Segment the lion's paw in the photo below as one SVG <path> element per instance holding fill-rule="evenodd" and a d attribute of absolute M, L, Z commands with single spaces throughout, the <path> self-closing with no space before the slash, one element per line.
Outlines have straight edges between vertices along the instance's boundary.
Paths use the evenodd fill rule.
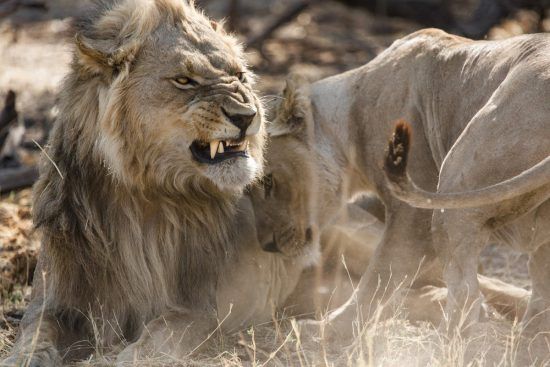
<path fill-rule="evenodd" d="M 31 353 L 16 353 L 4 360 L 0 362 L 0 367 L 18 367 L 22 366 L 35 367 L 60 367 L 63 363 L 56 348 L 52 346 L 41 350 L 36 350 Z"/>
<path fill-rule="evenodd" d="M 338 343 L 339 344 L 346 344 L 349 339 L 349 335 L 351 332 L 352 325 L 349 325 L 349 328 L 336 322 L 325 319 L 323 320 L 302 320 L 298 322 L 301 336 L 304 338 L 319 342 L 330 344 Z"/>

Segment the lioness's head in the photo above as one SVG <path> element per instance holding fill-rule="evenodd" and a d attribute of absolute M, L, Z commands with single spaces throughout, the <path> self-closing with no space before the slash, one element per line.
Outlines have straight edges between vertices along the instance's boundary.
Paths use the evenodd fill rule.
<path fill-rule="evenodd" d="M 269 141 L 265 152 L 266 162 L 263 177 L 257 185 L 251 187 L 250 194 L 253 203 L 257 226 L 258 239 L 264 250 L 274 252 L 280 252 L 288 256 L 311 255 L 318 251 L 319 243 L 319 235 L 317 227 L 317 188 L 314 158 L 312 152 L 312 120 L 308 87 L 305 81 L 295 76 L 288 79 L 281 101 L 274 111 L 273 122 L 268 126 Z"/>
<path fill-rule="evenodd" d="M 96 125 L 93 129 L 95 151 L 116 179 L 131 186 L 142 186 L 154 190 L 182 191 L 189 185 L 200 186 L 208 181 L 222 191 L 239 192 L 258 175 L 262 168 L 263 126 L 263 108 L 253 88 L 253 76 L 246 66 L 241 48 L 234 39 L 195 8 L 192 3 L 181 0 L 113 0 L 99 2 L 93 14 L 77 23 L 77 50 L 70 79 L 82 95 L 77 102 L 74 95 L 62 99 L 65 103 L 80 103 L 81 121 L 92 116 Z M 65 106 L 67 110 L 75 110 L 74 106 Z"/>

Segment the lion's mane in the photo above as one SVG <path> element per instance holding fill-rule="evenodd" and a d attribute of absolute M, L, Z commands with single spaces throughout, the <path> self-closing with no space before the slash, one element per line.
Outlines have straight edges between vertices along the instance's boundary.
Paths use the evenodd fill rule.
<path fill-rule="evenodd" d="M 47 154 L 41 165 L 41 176 L 35 187 L 33 216 L 36 226 L 43 234 L 43 246 L 39 269 L 45 273 L 44 281 L 36 279 L 35 293 L 46 292 L 48 306 L 65 312 L 73 324 L 90 317 L 98 321 L 115 319 L 117 324 L 104 328 L 104 343 L 114 342 L 118 333 L 129 339 L 135 337 L 142 324 L 166 309 L 180 307 L 213 309 L 216 283 L 220 270 L 234 254 L 230 233 L 235 195 L 222 192 L 206 179 L 197 177 L 168 177 L 151 188 L 147 175 L 148 167 L 143 167 L 136 152 L 146 146 L 138 132 L 133 130 L 123 86 L 123 82 L 128 76 L 128 65 L 121 61 L 139 51 L 140 44 L 159 23 L 184 17 L 191 22 L 207 22 L 207 18 L 190 4 L 177 0 L 159 0 L 154 1 L 99 2 L 91 16 L 76 23 L 77 35 L 99 38 L 94 24 L 109 8 L 111 16 L 101 26 L 104 37 L 116 35 L 118 44 L 109 55 L 108 62 L 116 66 L 111 87 L 106 95 L 101 78 L 92 76 L 94 64 L 85 62 L 85 55 L 75 55 L 69 74 L 62 87 L 58 118 L 51 133 Z M 125 143 L 120 164 L 126 166 L 120 171 L 105 159 L 102 129 L 107 127 Z"/>

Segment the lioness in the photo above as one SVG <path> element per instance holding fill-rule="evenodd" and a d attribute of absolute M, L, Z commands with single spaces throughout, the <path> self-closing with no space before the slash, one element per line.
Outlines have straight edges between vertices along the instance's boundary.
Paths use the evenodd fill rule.
<path fill-rule="evenodd" d="M 117 0 L 96 2 L 94 9 L 76 23 L 76 47 L 70 72 L 62 87 L 58 117 L 53 129 L 34 194 L 34 223 L 43 235 L 31 302 L 22 322 L 19 336 L 11 356 L 2 365 L 59 366 L 62 361 L 85 357 L 96 347 L 107 351 L 121 341 L 133 342 L 121 356 L 121 362 L 139 355 L 140 348 L 164 342 L 165 352 L 177 347 L 186 353 L 204 339 L 217 323 L 216 307 L 230 301 L 220 296 L 219 278 L 228 264 L 234 266 L 239 242 L 237 206 L 243 188 L 261 172 L 264 135 L 262 104 L 254 91 L 241 48 L 236 41 L 190 4 L 181 0 Z M 162 338 L 162 327 L 183 333 L 192 322 L 193 330 L 171 344 Z"/>
<path fill-rule="evenodd" d="M 282 104 L 298 101 L 297 107 L 276 117 L 268 129 L 271 137 L 266 154 L 267 165 L 262 187 L 257 187 L 252 195 L 258 222 L 259 241 L 265 249 L 294 256 L 311 247 L 317 246 L 317 228 L 328 225 L 344 203 L 358 192 L 373 191 L 385 204 L 386 228 L 382 239 L 359 285 L 356 298 L 329 315 L 328 320 L 339 336 L 351 335 L 352 321 L 357 319 L 357 301 L 363 317 L 367 317 L 378 302 L 392 296 L 395 289 L 419 288 L 427 284 L 443 286 L 442 267 L 433 244 L 431 228 L 432 211 L 413 207 L 394 197 L 383 171 L 385 140 L 391 134 L 395 119 L 404 118 L 412 123 L 412 140 L 418 142 L 411 147 L 409 175 L 424 188 L 435 190 L 440 168 L 446 153 L 478 112 L 494 109 L 492 94 L 501 91 L 500 86 L 509 82 L 511 76 L 518 87 L 532 79 L 533 65 L 544 65 L 547 37 L 543 35 L 526 36 L 498 42 L 476 42 L 447 34 L 442 31 L 430 29 L 420 31 L 399 40 L 364 67 L 316 82 L 307 88 L 291 88 Z M 525 302 L 526 292 L 507 285 L 492 287 L 492 279 L 480 278 L 482 289 L 489 302 L 502 302 L 512 308 Z M 468 92 L 463 98 L 457 98 L 456 86 Z M 534 162 L 546 153 L 530 148 L 537 152 L 532 158 Z M 549 135 L 541 130 L 539 137 L 547 139 Z M 543 200 L 545 195 L 541 194 L 532 200 Z M 513 104 L 517 115 L 520 105 Z M 455 166 L 456 174 L 463 174 Z"/>
<path fill-rule="evenodd" d="M 523 360 L 517 364 L 530 363 L 540 364 L 550 361 L 550 270 L 550 111 L 546 101 L 550 93 L 550 76 L 547 72 L 549 64 L 541 54 L 533 53 L 527 56 L 529 63 L 509 74 L 487 104 L 469 122 L 460 136 L 448 151 L 441 168 L 437 193 L 427 192 L 419 188 L 407 174 L 408 154 L 410 147 L 410 127 L 403 122 L 398 125 L 389 146 L 385 169 L 395 196 L 415 207 L 436 209 L 445 208 L 434 212 L 432 226 L 437 252 L 444 262 L 445 277 L 449 293 L 448 309 L 450 331 L 460 328 L 466 328 L 478 321 L 480 312 L 478 280 L 475 276 L 479 254 L 491 235 L 530 254 L 529 267 L 533 290 L 523 321 L 527 361 Z M 524 83 L 527 75 L 535 75 L 537 80 L 529 84 L 529 103 L 537 107 L 536 111 L 526 105 Z M 465 316 L 463 310 L 470 310 Z"/>

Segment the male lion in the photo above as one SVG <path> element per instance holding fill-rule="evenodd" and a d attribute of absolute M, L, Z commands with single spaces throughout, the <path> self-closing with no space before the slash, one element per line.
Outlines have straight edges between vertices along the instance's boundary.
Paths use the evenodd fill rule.
<path fill-rule="evenodd" d="M 496 110 L 491 94 L 503 91 L 500 86 L 510 82 L 508 75 L 512 75 L 518 88 L 529 81 L 544 78 L 547 37 L 542 35 L 526 36 L 498 42 L 476 42 L 429 29 L 417 32 L 397 41 L 388 49 L 363 67 L 316 82 L 308 87 L 288 87 L 282 105 L 295 103 L 294 107 L 284 108 L 268 129 L 270 140 L 266 152 L 263 186 L 253 190 L 252 197 L 255 208 L 259 241 L 266 250 L 279 251 L 291 257 L 317 245 L 318 231 L 329 225 L 344 203 L 359 192 L 373 191 L 385 204 L 385 232 L 359 285 L 356 297 L 327 317 L 333 330 L 340 336 L 350 335 L 358 308 L 364 318 L 372 314 L 372 307 L 396 294 L 395 289 L 417 289 L 429 284 L 444 287 L 442 269 L 435 250 L 431 230 L 432 211 L 413 207 L 393 196 L 383 170 L 385 139 L 391 134 L 394 120 L 403 117 L 412 123 L 412 139 L 418 143 L 411 147 L 409 173 L 414 180 L 424 187 L 435 190 L 445 154 L 479 111 Z M 488 302 L 521 316 L 516 308 L 524 303 L 528 292 L 479 275 L 483 292 Z M 533 163 L 546 156 L 548 147 L 541 141 L 539 148 L 529 147 Z M 470 274 L 477 287 L 477 267 L 471 263 Z M 519 102 L 512 106 L 516 118 L 523 107 Z M 544 192 L 532 197 L 533 204 L 545 199 Z M 456 86 L 468 92 L 463 98 L 457 98 Z M 482 152 L 470 149 L 473 163 Z M 537 138 L 548 139 L 548 132 L 540 130 Z M 520 150 L 519 136 L 510 142 Z M 543 115 L 544 107 L 527 121 Z M 454 166 L 455 175 L 467 175 Z M 540 70 L 536 78 L 531 77 L 533 70 Z M 546 95 L 538 90 L 541 99 Z M 534 124 L 533 129 L 543 128 Z"/>
<path fill-rule="evenodd" d="M 108 350 L 122 340 L 136 341 L 147 323 L 147 337 L 139 341 L 142 347 L 165 340 L 155 339 L 155 333 L 162 333 L 161 326 L 176 325 L 171 329 L 182 331 L 193 322 L 193 333 L 186 333 L 179 342 L 187 352 L 205 338 L 215 325 L 219 294 L 218 279 L 226 265 L 234 263 L 238 232 L 237 201 L 242 191 L 261 171 L 263 142 L 262 106 L 253 89 L 240 46 L 192 5 L 180 0 L 120 0 L 96 2 L 94 9 L 77 23 L 76 48 L 70 72 L 63 85 L 60 100 L 60 113 L 53 129 L 34 194 L 34 220 L 43 237 L 31 302 L 22 322 L 19 336 L 11 356 L 2 365 L 60 366 L 62 358 L 70 360 L 88 356 L 95 347 Z M 131 343 L 121 360 L 140 351 Z"/>

